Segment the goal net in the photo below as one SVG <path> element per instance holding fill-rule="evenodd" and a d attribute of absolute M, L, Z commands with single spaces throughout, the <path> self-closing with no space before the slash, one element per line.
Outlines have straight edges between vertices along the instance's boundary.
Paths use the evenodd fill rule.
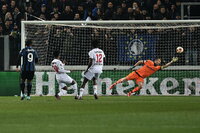
<path fill-rule="evenodd" d="M 200 95 L 200 66 L 199 50 L 200 40 L 200 20 L 188 21 L 163 21 L 150 21 L 89 21 L 91 22 L 80 21 L 22 21 L 22 47 L 24 47 L 25 39 L 33 39 L 33 48 L 38 52 L 39 60 L 35 76 L 32 95 L 53 95 L 58 88 L 58 86 L 55 80 L 55 74 L 50 66 L 50 64 L 53 59 L 53 50 L 60 50 L 62 60 L 66 60 L 67 62 L 66 69 L 73 70 L 69 75 L 76 80 L 79 86 L 83 79 L 82 74 L 86 68 L 89 60 L 88 53 L 92 48 L 90 43 L 94 39 L 98 39 L 100 42 L 100 48 L 105 52 L 106 58 L 104 70 L 98 82 L 98 91 L 99 95 L 124 95 L 136 86 L 135 81 L 129 81 L 118 85 L 112 90 L 108 90 L 108 87 L 113 83 L 132 72 L 129 68 L 135 64 L 139 60 L 155 59 L 157 57 L 161 58 L 163 65 L 167 63 L 174 57 L 178 57 L 179 60 L 171 66 L 166 69 L 157 72 L 151 76 L 145 79 L 144 87 L 137 93 L 140 95 Z M 85 89 L 85 94 L 93 94 L 92 83 L 89 83 Z M 184 47 L 184 52 L 180 54 L 175 53 L 178 46 Z M 74 91 L 70 90 L 67 95 L 73 95 Z"/>

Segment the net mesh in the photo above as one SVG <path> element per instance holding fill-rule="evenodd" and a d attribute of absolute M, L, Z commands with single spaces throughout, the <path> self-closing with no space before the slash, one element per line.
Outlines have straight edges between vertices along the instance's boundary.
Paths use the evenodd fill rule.
<path fill-rule="evenodd" d="M 92 39 L 98 39 L 100 42 L 100 48 L 104 50 L 106 57 L 105 65 L 114 67 L 109 67 L 109 71 L 104 73 L 108 76 L 113 72 L 112 82 L 116 81 L 117 79 L 127 75 L 127 74 L 131 72 L 123 69 L 129 67 L 139 60 L 155 59 L 157 57 L 161 58 L 164 64 L 170 61 L 173 56 L 179 57 L 179 61 L 173 64 L 175 66 L 173 71 L 169 71 L 158 72 L 157 76 L 163 79 L 167 77 L 172 77 L 175 79 L 179 78 L 180 82 L 184 81 L 179 75 L 185 74 L 184 78 L 197 78 L 193 75 L 188 76 L 188 71 L 184 72 L 179 70 L 180 66 L 188 66 L 190 71 L 190 66 L 198 66 L 200 63 L 199 53 L 200 35 L 200 22 L 170 23 L 132 23 L 117 23 L 113 22 L 107 23 L 89 23 L 85 24 L 81 23 L 74 24 L 72 23 L 60 24 L 56 22 L 52 24 L 48 24 L 42 23 L 43 24 L 25 23 L 25 38 L 32 39 L 33 41 L 33 48 L 38 52 L 39 58 L 39 65 L 48 66 L 53 59 L 53 50 L 60 50 L 62 60 L 66 60 L 68 65 L 78 67 L 74 70 L 79 70 L 80 66 L 88 65 L 88 52 L 92 49 L 90 44 Z M 180 54 L 175 53 L 178 46 L 184 47 L 184 52 Z M 183 84 L 180 89 L 182 90 L 181 94 L 185 93 L 184 86 Z M 128 66 L 126 67 L 120 67 L 119 71 L 115 70 L 116 66 Z M 80 82 L 81 78 L 73 77 Z M 170 81 L 169 86 L 175 84 Z M 171 92 L 175 93 L 177 88 Z M 77 71 L 77 73 L 81 73 Z"/>

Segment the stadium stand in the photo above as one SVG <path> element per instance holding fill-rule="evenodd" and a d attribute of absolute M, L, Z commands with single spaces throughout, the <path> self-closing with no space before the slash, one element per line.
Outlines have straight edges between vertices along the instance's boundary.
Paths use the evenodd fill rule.
<path fill-rule="evenodd" d="M 189 1 L 189 2 L 193 1 L 194 2 L 199 0 L 80 0 L 82 1 L 76 0 L 18 0 L 0 0 L 0 7 L 1 11 L 0 16 L 0 35 L 10 35 L 14 32 L 20 32 L 20 20 L 34 20 L 39 18 L 45 20 L 151 20 L 167 20 L 180 19 L 180 3 L 183 2 Z"/>

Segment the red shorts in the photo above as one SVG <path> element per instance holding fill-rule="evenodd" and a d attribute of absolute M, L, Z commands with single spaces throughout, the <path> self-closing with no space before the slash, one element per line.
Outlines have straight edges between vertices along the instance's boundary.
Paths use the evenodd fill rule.
<path fill-rule="evenodd" d="M 140 77 L 135 71 L 131 73 L 127 76 L 126 77 L 127 80 L 135 80 L 137 85 L 139 81 L 140 82 L 144 83 L 144 79 L 141 77 Z"/>

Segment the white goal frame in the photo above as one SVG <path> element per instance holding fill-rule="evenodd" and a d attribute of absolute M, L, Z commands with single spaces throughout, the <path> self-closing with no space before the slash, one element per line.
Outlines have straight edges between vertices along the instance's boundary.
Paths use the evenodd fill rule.
<path fill-rule="evenodd" d="M 126 20 L 124 21 L 21 21 L 21 48 L 24 48 L 25 46 L 25 39 L 26 41 L 25 34 L 25 24 L 61 24 L 82 24 L 82 26 L 84 26 L 88 24 L 151 24 L 161 24 L 178 23 L 200 23 L 200 20 Z M 182 66 L 177 67 L 173 66 L 170 66 L 164 70 L 200 70 L 200 66 L 188 66 L 184 65 Z M 130 66 L 104 66 L 104 69 L 107 70 L 126 70 L 130 68 Z M 68 69 L 75 70 L 84 70 L 88 67 L 86 66 L 67 66 Z M 42 71 L 42 70 L 46 71 L 51 70 L 51 67 L 49 66 L 36 66 L 36 71 Z M 11 66 L 11 70 L 13 70 L 13 66 Z"/>

